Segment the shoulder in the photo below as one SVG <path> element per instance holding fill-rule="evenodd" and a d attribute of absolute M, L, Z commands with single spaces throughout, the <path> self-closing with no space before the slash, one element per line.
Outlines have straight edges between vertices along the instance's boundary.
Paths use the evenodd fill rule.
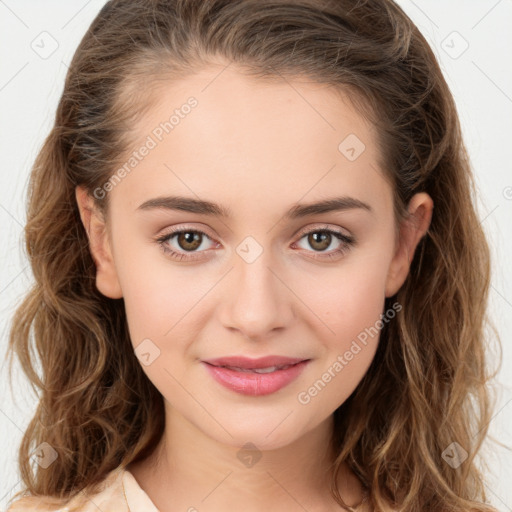
<path fill-rule="evenodd" d="M 30 496 L 25 496 L 13 502 L 6 512 L 67 512 L 65 506 L 65 502 L 50 498 Z"/>
<path fill-rule="evenodd" d="M 124 472 L 122 468 L 117 468 L 109 473 L 100 485 L 99 491 L 93 494 L 83 491 L 70 500 L 65 500 L 52 497 L 36 496 L 23 496 L 12 503 L 6 512 L 98 512 L 98 510 L 105 512 L 128 512 L 123 490 L 122 479 Z"/>

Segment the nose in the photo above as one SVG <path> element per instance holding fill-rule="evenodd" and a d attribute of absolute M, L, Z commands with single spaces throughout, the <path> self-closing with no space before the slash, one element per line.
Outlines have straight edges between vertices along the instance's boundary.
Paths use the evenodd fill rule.
<path fill-rule="evenodd" d="M 254 261 L 249 263 L 236 254 L 234 268 L 230 273 L 228 289 L 223 291 L 224 296 L 221 308 L 221 321 L 224 327 L 232 331 L 236 331 L 242 336 L 253 341 L 264 340 L 278 331 L 290 326 L 294 318 L 293 294 L 289 287 L 286 275 L 279 271 L 281 267 L 272 262 L 264 252 Z"/>

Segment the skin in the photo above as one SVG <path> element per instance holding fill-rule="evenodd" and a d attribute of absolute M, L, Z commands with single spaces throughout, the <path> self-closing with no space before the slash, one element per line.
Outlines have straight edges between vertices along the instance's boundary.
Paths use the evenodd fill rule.
<path fill-rule="evenodd" d="M 415 194 L 408 206 L 412 221 L 402 223 L 398 237 L 393 211 L 393 191 L 382 173 L 375 129 L 352 106 L 348 99 L 327 86 L 301 80 L 266 83 L 247 77 L 233 65 L 218 74 L 225 66 L 213 65 L 190 77 L 167 85 L 158 91 L 158 102 L 132 128 L 137 140 L 134 149 L 176 108 L 193 95 L 199 103 L 110 193 L 110 208 L 105 220 L 96 212 L 91 198 L 81 186 L 75 193 L 97 268 L 96 285 L 106 297 L 124 299 L 133 348 L 149 338 L 161 353 L 144 371 L 165 398 L 166 428 L 161 442 L 150 458 L 127 467 L 161 512 L 188 510 L 300 511 L 341 510 L 328 493 L 331 457 L 328 440 L 332 429 L 333 412 L 346 400 L 364 376 L 374 356 L 379 338 L 375 336 L 308 404 L 301 404 L 296 397 L 324 374 L 365 328 L 373 327 L 384 311 L 384 299 L 395 294 L 405 281 L 416 246 L 430 225 L 433 203 L 426 193 Z M 286 387 L 268 396 L 248 397 L 223 388 L 205 370 L 200 360 L 229 355 L 256 357 L 273 354 L 312 359 L 302 374 Z M 148 199 L 166 195 L 179 195 L 210 200 L 231 209 L 232 219 L 163 209 L 137 212 L 137 207 Z M 153 239 L 173 227 L 206 231 L 193 262 L 172 260 Z M 324 213 L 296 220 L 283 220 L 284 213 L 297 203 L 309 203 L 345 194 L 370 204 L 372 212 L 361 209 Z M 325 250 L 298 230 L 312 231 L 327 227 L 356 238 L 356 243 L 334 258 L 314 259 L 344 246 L 335 236 Z M 358 479 L 343 465 L 338 485 L 347 504 L 356 505 L 363 497 Z M 337 149 L 348 134 L 355 134 L 367 148 L 352 162 Z M 235 251 L 248 235 L 254 238 L 264 252 L 250 264 Z M 244 466 L 236 454 L 249 441 L 257 447 L 261 458 L 251 467 Z M 187 253 L 176 236 L 167 242 L 176 252 Z"/>

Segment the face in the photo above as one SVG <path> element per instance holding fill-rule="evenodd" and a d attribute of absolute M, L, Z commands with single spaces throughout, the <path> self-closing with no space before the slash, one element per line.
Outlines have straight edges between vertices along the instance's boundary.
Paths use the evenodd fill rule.
<path fill-rule="evenodd" d="M 124 299 L 131 340 L 145 373 L 166 399 L 166 406 L 212 438 L 229 445 L 241 446 L 249 440 L 261 449 L 272 449 L 293 442 L 328 419 L 358 385 L 375 355 L 382 315 L 396 316 L 383 310 L 385 297 L 394 294 L 405 281 L 412 252 L 428 225 L 428 195 L 415 196 L 414 213 L 422 212 L 418 230 L 403 231 L 403 244 L 397 236 L 393 208 L 393 192 L 380 167 L 376 133 L 344 96 L 325 85 L 297 81 L 266 83 L 248 78 L 232 66 L 219 74 L 219 68 L 211 67 L 158 91 L 158 102 L 132 129 L 137 140 L 120 180 L 104 185 L 110 196 L 107 234 L 94 236 L 95 229 L 88 224 L 97 266 L 97 288 L 108 297 Z M 215 203 L 219 209 L 198 207 L 196 201 Z M 331 199 L 330 207 L 304 208 Z M 82 206 L 84 223 L 101 221 L 88 219 Z M 86 201 L 77 188 L 79 205 Z"/>

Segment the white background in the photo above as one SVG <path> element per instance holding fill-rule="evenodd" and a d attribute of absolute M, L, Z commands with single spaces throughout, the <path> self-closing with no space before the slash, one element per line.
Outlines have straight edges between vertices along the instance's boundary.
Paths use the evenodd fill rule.
<path fill-rule="evenodd" d="M 509 53 L 512 48 L 512 2 L 508 0 L 399 0 L 400 4 L 428 39 L 438 58 L 456 100 L 480 193 L 479 214 L 493 249 L 494 268 L 489 311 L 499 330 L 503 345 L 503 365 L 497 381 L 500 392 L 490 432 L 501 441 L 512 447 L 511 423 L 512 417 L 512 345 L 510 337 L 512 326 L 512 231 L 512 71 Z M 30 284 L 31 273 L 22 248 L 22 231 L 25 220 L 25 194 L 30 167 L 52 123 L 68 64 L 81 38 L 105 0 L 44 0 L 0 0 L 0 100 L 1 110 L 0 223 L 2 247 L 0 269 L 0 358 L 4 357 L 9 326 L 16 305 Z M 16 364 L 11 391 L 8 382 L 8 366 L 4 362 L 0 375 L 0 452 L 3 462 L 0 466 L 0 511 L 12 494 L 19 489 L 17 450 L 23 432 L 35 410 L 35 397 Z M 492 445 L 488 460 L 492 473 L 488 475 L 487 489 L 491 503 L 501 511 L 512 510 L 512 456 L 509 450 Z M 45 49 L 51 48 L 51 39 L 49 33 L 59 46 L 53 54 L 41 57 L 32 49 L 45 38 Z"/>

